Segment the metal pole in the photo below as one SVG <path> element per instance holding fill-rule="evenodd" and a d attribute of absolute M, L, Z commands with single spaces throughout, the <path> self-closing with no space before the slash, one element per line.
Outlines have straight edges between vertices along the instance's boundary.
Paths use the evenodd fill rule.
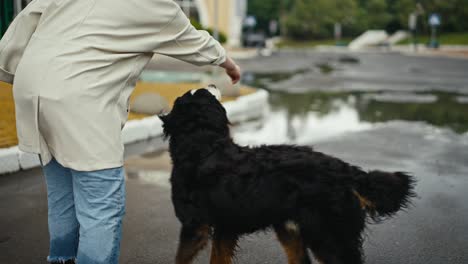
<path fill-rule="evenodd" d="M 183 0 L 182 2 L 182 6 L 185 13 L 188 18 L 190 18 L 191 13 L 190 15 L 191 4 L 190 0 Z"/>
<path fill-rule="evenodd" d="M 217 40 L 219 40 L 219 5 L 218 0 L 214 0 L 214 22 L 213 37 Z"/>
<path fill-rule="evenodd" d="M 22 9 L 22 1 L 20 0 L 14 0 L 14 16 L 15 16 L 20 13 L 20 12 Z"/>
<path fill-rule="evenodd" d="M 411 32 L 413 48 L 414 53 L 415 52 L 417 52 L 417 40 L 416 36 L 417 32 L 417 22 L 418 16 L 416 12 L 412 12 L 409 17 L 408 26 Z"/>
<path fill-rule="evenodd" d="M 430 46 L 435 49 L 436 49 L 438 45 L 437 40 L 436 33 L 437 35 L 437 30 L 436 26 L 431 26 L 431 37 Z"/>
<path fill-rule="evenodd" d="M 218 26 L 219 20 L 219 5 L 218 0 L 213 0 L 213 5 L 214 17 L 213 15 L 214 20 L 213 31 L 213 37 L 217 40 L 219 41 L 219 30 Z M 215 78 L 220 75 L 221 69 L 220 67 L 212 67 L 212 76 Z"/>

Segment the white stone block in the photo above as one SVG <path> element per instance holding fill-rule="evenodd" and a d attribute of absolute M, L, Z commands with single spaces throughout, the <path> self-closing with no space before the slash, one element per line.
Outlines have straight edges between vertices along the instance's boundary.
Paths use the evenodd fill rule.
<path fill-rule="evenodd" d="M 10 173 L 19 171 L 20 170 L 20 166 L 19 162 L 18 155 L 19 150 L 17 146 L 9 148 L 4 148 L 0 149 L 0 174 Z"/>
<path fill-rule="evenodd" d="M 254 119 L 263 116 L 266 108 L 268 104 L 268 92 L 263 90 L 259 90 L 252 94 L 240 97 L 235 101 L 225 103 L 225 107 L 229 118 L 231 122 L 242 122 L 250 119 Z"/>
<path fill-rule="evenodd" d="M 242 100 L 237 100 L 235 101 L 231 101 L 224 104 L 225 110 L 226 108 L 227 115 L 231 123 L 241 122 L 243 119 L 244 121 L 244 116 L 248 110 L 248 106 L 244 104 Z"/>
<path fill-rule="evenodd" d="M 388 38 L 388 34 L 383 30 L 368 30 L 357 38 L 352 41 L 347 47 L 351 50 L 359 50 L 369 46 L 375 45 L 379 44 L 383 42 Z"/>
<path fill-rule="evenodd" d="M 149 137 L 155 137 L 160 136 L 163 134 L 162 121 L 156 116 L 150 116 L 152 117 L 148 117 L 142 120 L 143 124 L 147 127 L 149 133 Z"/>
<path fill-rule="evenodd" d="M 140 120 L 131 120 L 126 123 L 123 130 L 122 131 L 122 139 L 124 144 L 126 144 L 138 141 L 147 139 L 149 136 L 149 131 L 148 127 L 143 124 Z"/>
<path fill-rule="evenodd" d="M 21 169 L 25 170 L 41 166 L 38 154 L 29 153 L 19 150 L 18 155 L 19 162 Z"/>
<path fill-rule="evenodd" d="M 400 42 L 406 39 L 410 36 L 408 32 L 401 30 L 399 30 L 389 37 L 386 41 L 389 45 L 395 45 Z"/>

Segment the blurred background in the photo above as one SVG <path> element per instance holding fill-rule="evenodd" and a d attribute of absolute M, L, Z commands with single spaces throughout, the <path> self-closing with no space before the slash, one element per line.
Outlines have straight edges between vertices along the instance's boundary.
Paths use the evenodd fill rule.
<path fill-rule="evenodd" d="M 223 91 L 223 103 L 233 124 L 232 137 L 238 143 L 244 145 L 277 144 L 296 144 L 312 146 L 316 149 L 367 169 L 408 171 L 418 178 L 417 197 L 410 209 L 379 225 L 370 225 L 366 233 L 365 251 L 368 263 L 449 263 L 457 264 L 468 263 L 468 193 L 468 56 L 468 0 L 187 0 L 178 2 L 196 28 L 208 31 L 219 40 L 244 71 L 241 85 L 232 86 L 223 72 L 212 67 L 196 67 L 167 57 L 155 56 L 143 73 L 131 98 L 131 111 L 123 135 L 126 151 L 127 193 L 128 200 L 121 263 L 173 263 L 179 227 L 171 206 L 169 178 L 171 165 L 156 114 L 170 109 L 175 98 L 188 90 L 214 83 Z M 18 151 L 11 86 L 0 83 L 0 201 L 0 263 L 43 263 L 47 250 L 47 212 L 45 190 L 37 157 Z M 268 232 L 245 237 L 240 244 L 238 263 L 285 263 L 286 259 L 274 236 Z M 11 20 L 30 1 L 2 0 L 0 4 L 0 35 L 4 33 Z M 196 263 L 207 263 L 208 253 L 204 252 Z"/>

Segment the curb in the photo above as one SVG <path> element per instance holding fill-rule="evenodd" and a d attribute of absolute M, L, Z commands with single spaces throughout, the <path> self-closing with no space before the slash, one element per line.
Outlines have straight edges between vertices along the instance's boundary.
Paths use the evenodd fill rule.
<path fill-rule="evenodd" d="M 38 167 L 41 165 L 38 155 L 36 154 L 29 153 L 19 150 L 18 155 L 19 164 L 21 169 L 24 170 L 33 168 Z"/>
<path fill-rule="evenodd" d="M 16 146 L 8 148 L 4 149 L 1 149 L 0 154 L 0 173 L 10 173 L 15 172 L 20 170 L 19 155 L 19 148 Z"/>
<path fill-rule="evenodd" d="M 264 90 L 257 90 L 256 92 L 248 95 L 242 96 L 235 100 L 223 103 L 230 121 L 234 124 L 253 119 L 261 118 L 265 113 L 268 103 L 268 93 Z M 162 136 L 163 132 L 162 123 L 157 116 L 151 116 L 140 120 L 133 120 L 127 121 L 122 131 L 122 140 L 124 144 L 128 144 Z M 18 146 L 8 148 L 0 149 L 0 174 L 13 173 L 21 170 L 25 170 L 41 166 L 40 162 L 37 154 L 27 153 L 19 150 Z"/>

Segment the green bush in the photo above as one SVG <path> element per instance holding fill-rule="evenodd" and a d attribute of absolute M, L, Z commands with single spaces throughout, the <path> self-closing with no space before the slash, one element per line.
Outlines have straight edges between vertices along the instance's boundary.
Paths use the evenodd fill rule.
<path fill-rule="evenodd" d="M 219 42 L 223 44 L 227 42 L 227 37 L 223 32 L 219 32 Z M 212 36 L 214 31 L 212 30 L 214 29 L 209 28 L 204 29 L 209 32 Z"/>
<path fill-rule="evenodd" d="M 191 19 L 191 22 L 194 27 L 198 30 L 205 30 L 211 34 L 209 35 L 213 35 L 213 31 L 214 32 L 212 28 L 204 28 L 197 20 L 193 19 Z M 219 42 L 223 44 L 227 42 L 228 38 L 227 37 L 223 32 L 219 32 Z"/>
<path fill-rule="evenodd" d="M 13 1 L 9 0 L 7 1 L 2 1 L 0 4 L 0 39 L 6 31 L 10 23 L 12 22 L 13 18 Z"/>
<path fill-rule="evenodd" d="M 420 3 L 424 11 L 418 19 L 418 30 L 420 34 L 430 34 L 431 29 L 428 20 L 430 14 L 435 13 L 440 14 L 442 21 L 439 31 L 447 33 L 457 32 L 466 34 L 468 30 L 468 0 L 378 0 L 248 0 L 248 14 L 257 17 L 258 24 L 256 29 L 268 32 L 268 25 L 270 20 L 281 20 L 281 34 L 294 40 L 302 41 L 333 38 L 334 23 L 341 23 L 344 37 L 354 37 L 370 29 L 384 29 L 391 33 L 401 29 L 408 30 L 408 16 L 417 9 L 415 4 Z"/>
<path fill-rule="evenodd" d="M 191 24 L 198 30 L 203 30 L 203 27 L 199 21 L 195 19 L 190 19 Z"/>

